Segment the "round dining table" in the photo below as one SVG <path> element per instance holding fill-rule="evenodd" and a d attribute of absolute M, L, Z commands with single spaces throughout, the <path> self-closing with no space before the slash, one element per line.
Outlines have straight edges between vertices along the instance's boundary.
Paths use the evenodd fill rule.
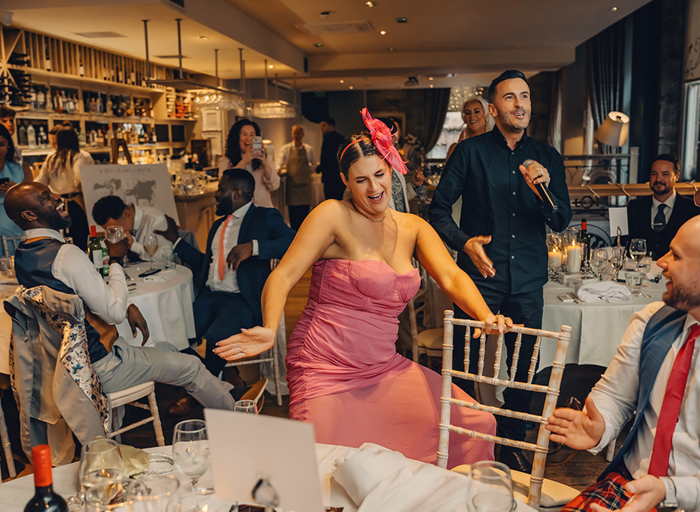
<path fill-rule="evenodd" d="M 338 462 L 344 459 L 354 448 L 334 445 L 316 444 L 316 455 L 318 471 L 321 485 L 324 506 L 343 507 L 343 512 L 356 512 L 358 507 L 339 484 L 335 480 L 333 473 Z M 0 484 L 0 509 L 4 512 L 22 512 L 25 505 L 34 494 L 33 475 L 29 475 Z M 53 468 L 53 483 L 55 492 L 66 498 L 76 495 L 79 489 L 78 470 L 78 462 Z M 201 478 L 197 484 L 200 489 L 213 488 L 214 481 L 213 472 L 211 467 Z M 174 474 L 180 482 L 180 495 L 188 493 L 191 485 L 189 479 L 176 470 Z M 533 508 L 516 499 L 516 509 L 512 512 L 536 512 Z M 163 453 L 171 455 L 172 450 L 171 446 L 149 448 L 144 451 L 151 453 Z M 424 463 L 408 459 L 407 468 L 414 474 Z M 446 470 L 439 470 L 445 472 L 445 478 L 454 478 L 455 474 Z M 457 512 L 467 512 L 466 503 L 464 509 Z"/>

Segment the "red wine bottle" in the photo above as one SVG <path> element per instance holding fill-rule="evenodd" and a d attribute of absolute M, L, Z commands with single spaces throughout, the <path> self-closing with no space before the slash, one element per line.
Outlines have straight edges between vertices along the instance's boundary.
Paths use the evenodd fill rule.
<path fill-rule="evenodd" d="M 33 512 L 37 511 L 50 512 L 68 512 L 68 507 L 65 500 L 53 491 L 51 454 L 49 445 L 39 445 L 32 448 L 32 456 L 34 469 L 35 495 L 27 504 L 24 509 L 24 512 Z"/>

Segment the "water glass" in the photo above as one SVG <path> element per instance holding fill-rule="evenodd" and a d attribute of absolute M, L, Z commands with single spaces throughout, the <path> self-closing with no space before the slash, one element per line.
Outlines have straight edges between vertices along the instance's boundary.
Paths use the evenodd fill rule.
<path fill-rule="evenodd" d="M 591 269 L 596 277 L 596 278 L 600 279 L 604 268 L 607 265 L 608 259 L 607 249 L 603 248 L 599 248 L 594 250 L 591 255 L 590 262 Z"/>
<path fill-rule="evenodd" d="M 258 414 L 257 404 L 252 400 L 239 400 L 234 407 L 234 411 L 239 412 L 250 414 Z"/>
<path fill-rule="evenodd" d="M 637 268 L 639 267 L 639 263 L 643 257 L 645 257 L 647 253 L 647 244 L 645 239 L 637 238 L 631 240 L 629 250 L 630 254 L 637 264 Z"/>
<path fill-rule="evenodd" d="M 88 489 L 85 494 L 85 510 L 88 512 L 137 512 L 133 505 L 133 498 L 137 496 L 146 498 L 148 496 L 149 490 L 147 486 L 139 480 L 129 479 L 123 479 L 115 482 L 115 487 L 116 491 L 114 499 L 108 502 L 104 502 L 98 489 L 94 488 Z M 139 512 L 150 512 L 144 509 L 139 509 Z"/>
<path fill-rule="evenodd" d="M 117 443 L 110 439 L 98 438 L 82 446 L 79 470 L 80 483 L 87 490 L 91 490 L 95 500 L 99 500 L 105 505 L 118 493 L 118 483 L 124 476 L 124 467 L 121 454 Z"/>
<path fill-rule="evenodd" d="M 470 512 L 510 512 L 515 510 L 516 504 L 513 495 L 513 486 L 509 468 L 505 464 L 492 461 L 481 461 L 472 465 L 470 476 L 470 486 L 467 505 Z"/>
<path fill-rule="evenodd" d="M 209 468 L 211 463 L 206 426 L 204 420 L 186 420 L 179 423 L 175 426 L 173 438 L 173 458 L 176 465 L 182 474 L 190 478 L 192 485 L 193 491 L 197 491 L 197 485 L 198 481 L 206 472 Z"/>
<path fill-rule="evenodd" d="M 154 477 L 147 477 L 143 478 L 139 481 L 148 491 L 144 494 L 138 492 L 134 493 L 129 491 L 126 492 L 125 500 L 130 503 L 131 508 L 130 512 L 180 512 L 180 497 L 179 493 L 180 481 L 175 477 L 171 475 L 170 476 Z"/>
<path fill-rule="evenodd" d="M 106 238 L 109 242 L 114 244 L 120 241 L 125 238 L 125 233 L 123 227 L 119 225 L 110 225 L 105 228 L 106 232 Z"/>
<path fill-rule="evenodd" d="M 176 266 L 174 260 L 174 255 L 172 249 L 169 247 L 162 247 L 161 250 L 161 255 L 163 259 L 164 263 L 164 269 L 174 269 Z"/>
<path fill-rule="evenodd" d="M 230 502 L 217 498 L 213 489 L 202 489 L 191 493 L 181 495 L 180 500 L 182 512 L 228 512 L 239 509 Z"/>
<path fill-rule="evenodd" d="M 640 271 L 629 271 L 625 272 L 625 276 L 626 284 L 632 293 L 633 296 L 640 297 L 645 295 L 640 291 L 643 283 L 644 273 Z"/>

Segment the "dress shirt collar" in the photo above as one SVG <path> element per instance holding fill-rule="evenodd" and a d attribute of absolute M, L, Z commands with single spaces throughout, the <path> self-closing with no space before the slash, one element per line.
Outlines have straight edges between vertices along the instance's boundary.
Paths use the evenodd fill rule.
<path fill-rule="evenodd" d="M 134 233 L 137 233 L 142 221 L 144 212 L 143 211 L 139 206 L 134 204 L 135 213 L 134 214 L 134 230 L 133 228 Z"/>
<path fill-rule="evenodd" d="M 44 237 L 52 238 L 65 243 L 65 240 L 61 234 L 57 231 L 53 229 L 47 228 L 36 228 L 24 231 L 26 239 L 39 238 L 46 238 Z"/>
<path fill-rule="evenodd" d="M 252 201 L 247 203 L 238 209 L 233 212 L 232 215 L 235 218 L 241 218 L 241 219 L 246 215 L 252 204 Z"/>
<path fill-rule="evenodd" d="M 491 132 L 494 139 L 498 145 L 502 147 L 511 151 L 505 138 L 496 125 L 491 131 Z M 516 150 L 521 148 L 525 144 L 528 139 L 527 130 L 524 130 L 523 135 L 520 140 L 516 144 Z"/>
<path fill-rule="evenodd" d="M 655 210 L 658 210 L 658 206 L 661 204 L 665 204 L 669 209 L 670 210 L 672 210 L 675 203 L 676 197 L 676 193 L 674 188 L 673 192 L 669 198 L 665 201 L 663 203 L 659 201 L 653 196 L 652 195 L 652 200 L 653 206 Z"/>

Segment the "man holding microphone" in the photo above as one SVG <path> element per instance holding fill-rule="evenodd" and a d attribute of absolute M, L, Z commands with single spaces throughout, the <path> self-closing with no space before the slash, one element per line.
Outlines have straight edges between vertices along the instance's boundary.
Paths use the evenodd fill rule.
<path fill-rule="evenodd" d="M 430 222 L 446 243 L 458 252 L 457 264 L 473 279 L 491 310 L 512 318 L 514 323 L 533 328 L 541 328 L 543 309 L 543 286 L 548 280 L 546 236 L 546 225 L 556 232 L 566 228 L 572 217 L 563 161 L 559 153 L 552 147 L 530 138 L 526 132 L 531 117 L 531 103 L 529 86 L 524 73 L 509 69 L 493 80 L 489 88 L 489 111 L 497 123 L 491 132 L 464 140 L 457 146 L 447 163 L 429 209 Z M 521 450 L 503 446 L 498 459 L 518 471 L 531 472 L 531 464 Z M 525 439 L 525 423 L 520 420 L 498 416 L 498 435 L 517 440 Z M 504 394 L 504 408 L 523 412 L 528 411 L 532 393 L 508 388 Z M 516 381 L 526 381 L 535 339 L 524 335 L 517 367 Z M 454 368 L 462 371 L 464 328 L 455 325 Z M 470 372 L 477 373 L 478 340 L 472 340 Z M 462 196 L 460 227 L 452 220 L 452 206 Z M 515 335 L 507 335 L 506 339 L 508 367 L 512 362 Z M 456 380 L 458 385 L 473 395 L 473 382 Z M 455 305 L 455 318 L 470 318 Z"/>

